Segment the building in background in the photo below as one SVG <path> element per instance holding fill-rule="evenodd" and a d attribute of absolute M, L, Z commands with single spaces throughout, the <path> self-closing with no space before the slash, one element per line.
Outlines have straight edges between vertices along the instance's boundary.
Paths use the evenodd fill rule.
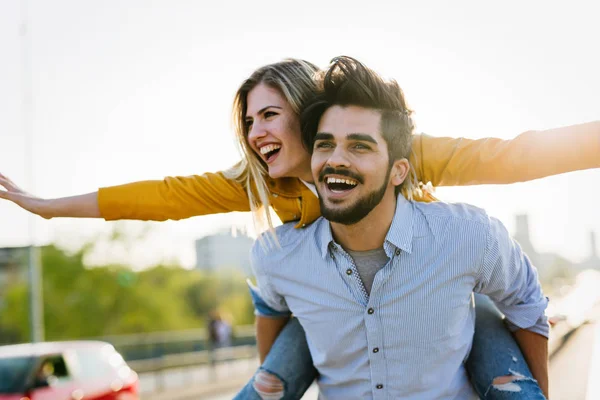
<path fill-rule="evenodd" d="M 513 237 L 519 244 L 524 252 L 528 256 L 532 263 L 537 269 L 542 282 L 579 273 L 583 270 L 590 269 L 600 270 L 600 259 L 597 252 L 595 233 L 590 231 L 590 244 L 589 257 L 584 261 L 580 263 L 575 263 L 563 257 L 556 253 L 540 253 L 535 250 L 530 238 L 530 233 L 528 215 L 524 214 L 516 215 L 516 229 Z"/>
<path fill-rule="evenodd" d="M 595 233 L 593 231 L 589 233 L 590 245 L 590 254 L 588 258 L 579 264 L 579 268 L 584 269 L 596 269 L 600 270 L 600 258 L 597 252 L 597 246 Z"/>
<path fill-rule="evenodd" d="M 214 271 L 218 269 L 239 269 L 249 273 L 250 272 L 249 257 L 250 251 L 255 239 L 250 237 L 243 231 L 232 229 L 232 230 L 204 237 L 195 241 L 196 263 L 196 268 L 201 270 L 210 271 Z"/>

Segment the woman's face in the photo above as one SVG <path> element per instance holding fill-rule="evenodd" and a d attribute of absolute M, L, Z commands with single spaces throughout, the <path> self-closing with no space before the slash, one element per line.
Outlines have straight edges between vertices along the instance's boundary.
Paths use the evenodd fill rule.
<path fill-rule="evenodd" d="M 250 146 L 266 164 L 271 178 L 296 177 L 312 182 L 310 163 L 310 156 L 302 144 L 299 118 L 279 91 L 261 83 L 251 90 L 248 94 L 246 115 L 245 120 L 248 133 L 247 139 Z"/>

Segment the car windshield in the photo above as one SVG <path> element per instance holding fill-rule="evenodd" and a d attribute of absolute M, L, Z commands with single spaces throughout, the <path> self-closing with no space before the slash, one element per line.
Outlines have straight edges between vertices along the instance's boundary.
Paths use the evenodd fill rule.
<path fill-rule="evenodd" d="M 0 393 L 21 393 L 25 390 L 25 386 L 29 375 L 34 363 L 34 357 L 13 357 L 11 358 L 0 358 Z"/>

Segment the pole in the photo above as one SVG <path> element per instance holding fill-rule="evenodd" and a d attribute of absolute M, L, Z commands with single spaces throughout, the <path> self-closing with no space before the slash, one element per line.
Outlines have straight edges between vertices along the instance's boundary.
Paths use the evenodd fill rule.
<path fill-rule="evenodd" d="M 31 33 L 28 18 L 28 0 L 21 0 L 21 18 L 20 33 L 22 48 L 22 84 L 23 106 L 23 130 L 25 142 L 25 164 L 26 178 L 33 191 L 33 100 L 31 46 Z M 28 231 L 30 243 L 28 251 L 29 302 L 30 312 L 30 342 L 39 342 L 44 340 L 42 277 L 40 262 L 39 249 L 35 247 L 35 224 L 34 215 L 30 214 L 28 218 Z"/>

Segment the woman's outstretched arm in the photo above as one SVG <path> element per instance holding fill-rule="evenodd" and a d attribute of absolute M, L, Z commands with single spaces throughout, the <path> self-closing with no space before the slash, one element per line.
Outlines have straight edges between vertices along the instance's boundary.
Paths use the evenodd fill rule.
<path fill-rule="evenodd" d="M 568 172 L 593 168 L 600 168 L 600 120 L 587 123 L 546 130 L 525 132 L 512 139 L 487 138 L 475 140 L 463 138 L 434 137 L 426 135 L 415 135 L 413 142 L 413 151 L 410 159 L 419 180 L 424 183 L 431 182 L 433 186 L 456 186 L 486 184 L 506 184 L 531 180 Z"/>
<path fill-rule="evenodd" d="M 6 176 L 0 174 L 0 186 L 5 190 L 0 190 L 0 198 L 11 201 L 26 210 L 47 219 L 55 217 L 99 218 L 101 216 L 98 204 L 98 193 L 94 192 L 86 194 L 68 197 L 53 199 L 43 199 L 28 193 L 20 188 Z"/>
<path fill-rule="evenodd" d="M 58 217 L 91 218 L 103 218 L 107 220 L 129 219 L 162 221 L 169 219 L 177 220 L 194 216 L 235 211 L 250 211 L 247 193 L 242 185 L 226 177 L 223 172 L 181 177 L 168 177 L 162 180 L 153 180 L 134 182 L 122 185 L 100 188 L 97 192 L 67 197 L 51 199 L 44 199 L 26 192 L 20 188 L 6 176 L 0 174 L 0 198 L 11 201 L 26 210 L 47 219 Z"/>

